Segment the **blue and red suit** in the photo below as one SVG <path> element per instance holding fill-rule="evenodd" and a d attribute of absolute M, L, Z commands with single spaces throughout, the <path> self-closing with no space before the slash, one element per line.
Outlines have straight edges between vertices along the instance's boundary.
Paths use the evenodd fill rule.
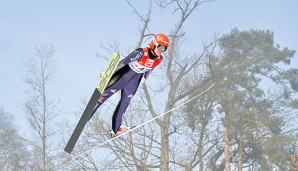
<path fill-rule="evenodd" d="M 90 119 L 101 105 L 110 97 L 118 91 L 121 90 L 121 98 L 113 114 L 112 121 L 112 128 L 115 133 L 121 125 L 122 121 L 122 117 L 126 110 L 132 98 L 136 92 L 138 88 L 143 77 L 147 79 L 149 75 L 156 66 L 161 63 L 163 59 L 162 55 L 158 56 L 152 53 L 151 49 L 146 47 L 147 48 L 139 48 L 137 49 L 121 61 L 120 62 L 116 70 L 107 86 L 107 87 L 101 96 L 89 118 Z"/>

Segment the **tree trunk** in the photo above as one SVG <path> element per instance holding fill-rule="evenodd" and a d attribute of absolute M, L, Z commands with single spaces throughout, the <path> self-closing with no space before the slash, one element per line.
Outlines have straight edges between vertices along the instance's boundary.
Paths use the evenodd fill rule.
<path fill-rule="evenodd" d="M 161 127 L 161 153 L 160 170 L 163 171 L 168 171 L 169 169 L 169 136 L 168 138 L 169 127 L 170 113 L 169 115 L 165 115 L 164 118 L 163 125 Z"/>
<path fill-rule="evenodd" d="M 227 127 L 225 124 L 224 129 L 224 148 L 225 164 L 225 171 L 230 171 L 230 160 L 229 145 L 229 132 Z"/>
<path fill-rule="evenodd" d="M 42 87 L 43 105 L 42 124 L 42 131 L 41 129 L 42 135 L 42 170 L 45 171 L 46 171 L 46 124 L 47 106 L 46 91 L 46 87 L 45 83 L 46 79 L 46 75 L 44 71 L 46 68 L 44 67 L 45 65 L 43 62 L 42 67 L 43 67 L 42 72 Z"/>
<path fill-rule="evenodd" d="M 204 167 L 203 167 L 204 165 L 203 156 L 202 152 L 203 154 L 202 150 L 203 152 L 202 147 L 203 149 L 203 139 L 205 131 L 206 126 L 206 122 L 204 122 L 206 121 L 202 122 L 202 125 L 200 131 L 199 140 L 198 147 L 199 145 L 198 149 L 198 153 L 199 157 L 198 155 L 200 165 L 199 166 L 199 171 L 203 171 Z"/>
<path fill-rule="evenodd" d="M 192 167 L 188 165 L 188 167 L 187 165 L 184 169 L 184 171 L 192 171 Z"/>
<path fill-rule="evenodd" d="M 242 171 L 243 163 L 243 154 L 244 146 L 243 137 L 243 133 L 241 131 L 240 135 L 239 142 L 238 159 L 238 171 Z"/>

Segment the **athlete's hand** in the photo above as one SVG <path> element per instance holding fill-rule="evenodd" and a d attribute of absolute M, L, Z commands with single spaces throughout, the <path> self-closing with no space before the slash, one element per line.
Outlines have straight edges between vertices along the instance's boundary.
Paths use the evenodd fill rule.
<path fill-rule="evenodd" d="M 140 82 L 140 84 L 142 87 L 145 82 L 146 80 L 143 76 Z"/>

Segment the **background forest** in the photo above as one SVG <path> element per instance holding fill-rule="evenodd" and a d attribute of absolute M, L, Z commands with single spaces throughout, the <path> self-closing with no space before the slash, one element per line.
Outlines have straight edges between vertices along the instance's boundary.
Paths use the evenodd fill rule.
<path fill-rule="evenodd" d="M 138 25 L 134 29 L 135 35 L 125 35 L 135 39 L 128 48 L 111 39 L 106 41 L 98 39 L 96 58 L 102 60 L 98 65 L 103 68 L 113 52 L 119 52 L 125 57 L 135 48 L 147 46 L 157 29 L 152 30 L 157 11 L 172 13 L 173 17 L 169 17 L 172 23 L 164 33 L 169 36 L 171 44 L 165 54 L 164 60 L 145 83 L 140 88 L 138 92 L 133 98 L 124 119 L 125 125 L 138 125 L 167 112 L 164 116 L 151 122 L 131 133 L 103 146 L 96 146 L 109 139 L 110 119 L 119 98 L 117 94 L 107 101 L 86 126 L 71 156 L 63 150 L 93 90 L 92 83 L 88 87 L 87 94 L 80 95 L 80 101 L 70 102 L 77 104 L 71 112 L 65 110 L 65 104 L 51 95 L 60 87 L 56 85 L 55 75 L 57 71 L 63 72 L 64 68 L 57 66 L 59 52 L 53 42 L 36 43 L 31 59 L 21 61 L 24 71 L 22 79 L 25 89 L 26 98 L 20 106 L 26 115 L 25 123 L 30 129 L 29 134 L 24 134 L 13 121 L 19 116 L 8 111 L 5 105 L 0 105 L 0 170 L 143 170 L 183 170 L 187 171 L 196 170 L 225 171 L 236 170 L 298 170 L 297 154 L 298 150 L 298 101 L 297 97 L 298 85 L 298 68 L 292 64 L 297 51 L 276 42 L 274 30 L 253 28 L 241 29 L 236 27 L 230 28 L 229 32 L 214 35 L 194 46 L 194 51 L 188 51 L 188 43 L 192 38 L 188 31 L 200 16 L 200 10 L 218 2 L 211 0 L 162 0 L 151 1 L 141 8 L 137 8 L 133 1 L 125 1 L 125 4 L 133 14 L 132 20 Z M 64 78 L 73 87 L 79 89 L 83 84 L 71 84 L 85 72 L 76 67 L 71 76 Z M 100 72 L 100 68 L 92 68 L 94 79 Z M 193 98 L 214 84 L 209 91 L 193 99 Z M 102 27 L 109 26 L 102 23 Z"/>

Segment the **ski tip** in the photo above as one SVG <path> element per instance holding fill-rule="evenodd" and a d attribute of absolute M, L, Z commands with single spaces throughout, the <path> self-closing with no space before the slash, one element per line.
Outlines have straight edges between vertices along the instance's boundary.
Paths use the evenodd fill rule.
<path fill-rule="evenodd" d="M 68 153 L 69 154 L 71 154 L 72 150 L 72 149 L 65 147 L 64 151 Z"/>

